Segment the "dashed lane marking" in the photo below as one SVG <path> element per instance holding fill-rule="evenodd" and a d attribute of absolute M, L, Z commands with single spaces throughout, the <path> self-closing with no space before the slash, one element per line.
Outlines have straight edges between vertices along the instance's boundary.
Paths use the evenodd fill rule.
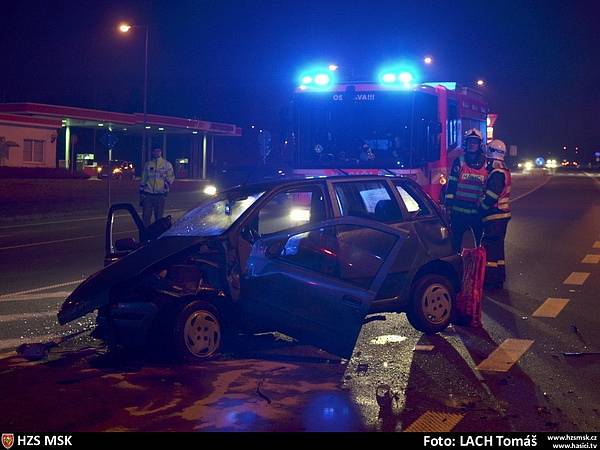
<path fill-rule="evenodd" d="M 408 432 L 449 432 L 464 418 L 463 414 L 450 413 L 430 411 L 427 411 L 417 419 L 403 431 Z"/>
<path fill-rule="evenodd" d="M 563 284 L 568 285 L 583 285 L 589 276 L 591 274 L 587 272 L 573 272 L 564 280 Z"/>
<path fill-rule="evenodd" d="M 548 298 L 532 315 L 532 317 L 542 317 L 555 318 L 562 310 L 567 304 L 571 300 L 563 298 Z"/>
<path fill-rule="evenodd" d="M 484 360 L 475 368 L 481 371 L 502 372 L 506 372 L 512 368 L 512 367 L 531 346 L 534 342 L 534 340 L 508 338 Z"/>
<path fill-rule="evenodd" d="M 600 263 L 600 254 L 588 254 L 582 259 L 581 263 L 592 264 L 596 264 Z"/>

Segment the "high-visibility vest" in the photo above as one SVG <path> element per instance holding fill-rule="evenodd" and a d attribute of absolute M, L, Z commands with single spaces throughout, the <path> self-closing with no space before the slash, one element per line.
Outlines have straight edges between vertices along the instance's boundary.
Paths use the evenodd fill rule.
<path fill-rule="evenodd" d="M 494 168 L 489 175 L 490 176 L 496 172 L 503 173 L 505 182 L 503 189 L 494 205 L 490 209 L 487 215 L 483 219 L 484 222 L 493 220 L 506 219 L 511 217 L 510 201 L 511 183 L 511 173 L 507 168 L 501 167 L 503 168 Z"/>
<path fill-rule="evenodd" d="M 451 207 L 452 211 L 464 214 L 477 214 L 480 200 L 483 194 L 485 183 L 488 173 L 486 167 L 476 168 L 471 167 L 464 161 L 464 157 L 460 156 L 460 171 L 458 176 L 456 192 Z"/>

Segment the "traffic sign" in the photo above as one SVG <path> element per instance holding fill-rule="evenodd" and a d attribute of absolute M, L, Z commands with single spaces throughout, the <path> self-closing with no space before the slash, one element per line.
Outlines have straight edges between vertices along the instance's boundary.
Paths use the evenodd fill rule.
<path fill-rule="evenodd" d="M 118 137 L 113 133 L 109 131 L 108 131 L 100 136 L 100 142 L 106 147 L 110 149 L 114 148 L 118 142 Z"/>

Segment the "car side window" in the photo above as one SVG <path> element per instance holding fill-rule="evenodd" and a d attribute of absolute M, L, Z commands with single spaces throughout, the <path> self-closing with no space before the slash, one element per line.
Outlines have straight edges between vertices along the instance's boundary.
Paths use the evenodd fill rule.
<path fill-rule="evenodd" d="M 403 185 L 400 183 L 396 183 L 396 187 L 401 197 L 408 212 L 414 217 L 426 216 L 431 214 L 430 208 L 427 205 L 424 199 L 419 196 L 411 187 L 407 185 Z"/>
<path fill-rule="evenodd" d="M 304 268 L 340 279 L 364 289 L 368 289 L 398 239 L 395 235 L 368 228 L 351 225 L 339 225 L 316 229 L 291 236 L 286 241 L 277 258 L 287 262 Z"/>
<path fill-rule="evenodd" d="M 340 278 L 350 283 L 365 289 L 370 287 L 376 275 L 387 258 L 397 239 L 395 235 L 370 228 L 351 225 L 336 226 L 336 232 L 338 248 L 338 255 L 340 270 Z"/>
<path fill-rule="evenodd" d="M 383 181 L 363 181 L 361 182 L 343 182 L 334 184 L 335 191 L 340 211 L 342 216 L 349 216 L 360 217 L 385 223 L 396 222 L 400 222 L 403 220 L 401 210 L 396 200 L 387 189 L 387 184 Z"/>
<path fill-rule="evenodd" d="M 339 265 L 337 253 L 337 244 L 334 226 L 317 229 L 294 235 L 288 238 L 283 247 L 279 255 L 279 259 L 298 266 L 334 277 L 339 277 Z"/>
<path fill-rule="evenodd" d="M 311 186 L 298 189 L 291 189 L 277 194 L 264 205 L 260 209 L 256 218 L 255 226 L 260 236 L 265 236 L 309 223 L 318 223 L 326 218 L 326 212 L 324 195 L 321 189 L 317 186 Z"/>

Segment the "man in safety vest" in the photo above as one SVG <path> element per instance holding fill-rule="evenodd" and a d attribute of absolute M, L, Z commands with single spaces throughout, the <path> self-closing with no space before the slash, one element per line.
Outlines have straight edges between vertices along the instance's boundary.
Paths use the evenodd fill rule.
<path fill-rule="evenodd" d="M 453 163 L 450 172 L 444 202 L 449 212 L 452 226 L 452 236 L 454 249 L 460 252 L 463 235 L 467 230 L 472 229 L 478 246 L 483 232 L 483 226 L 479 212 L 479 203 L 483 194 L 484 187 L 488 172 L 485 166 L 485 158 L 481 132 L 474 128 L 466 132 L 464 138 L 464 155 L 456 158 Z"/>
<path fill-rule="evenodd" d="M 140 185 L 140 202 L 143 209 L 143 222 L 146 227 L 151 224 L 152 214 L 154 211 L 155 221 L 163 217 L 164 211 L 165 199 L 175 178 L 173 168 L 170 162 L 163 158 L 161 148 L 154 148 L 152 152 L 152 159 L 146 163 L 142 175 Z"/>
<path fill-rule="evenodd" d="M 506 145 L 500 140 L 494 139 L 487 145 L 487 155 L 488 161 L 487 165 L 488 175 L 483 196 L 480 205 L 480 209 L 484 226 L 484 233 L 482 243 L 486 250 L 487 258 L 485 280 L 485 285 L 489 288 L 502 288 L 506 277 L 505 270 L 505 263 L 504 244 L 508 223 L 511 217 L 509 201 L 511 185 L 511 174 L 504 162 L 506 151 Z"/>

